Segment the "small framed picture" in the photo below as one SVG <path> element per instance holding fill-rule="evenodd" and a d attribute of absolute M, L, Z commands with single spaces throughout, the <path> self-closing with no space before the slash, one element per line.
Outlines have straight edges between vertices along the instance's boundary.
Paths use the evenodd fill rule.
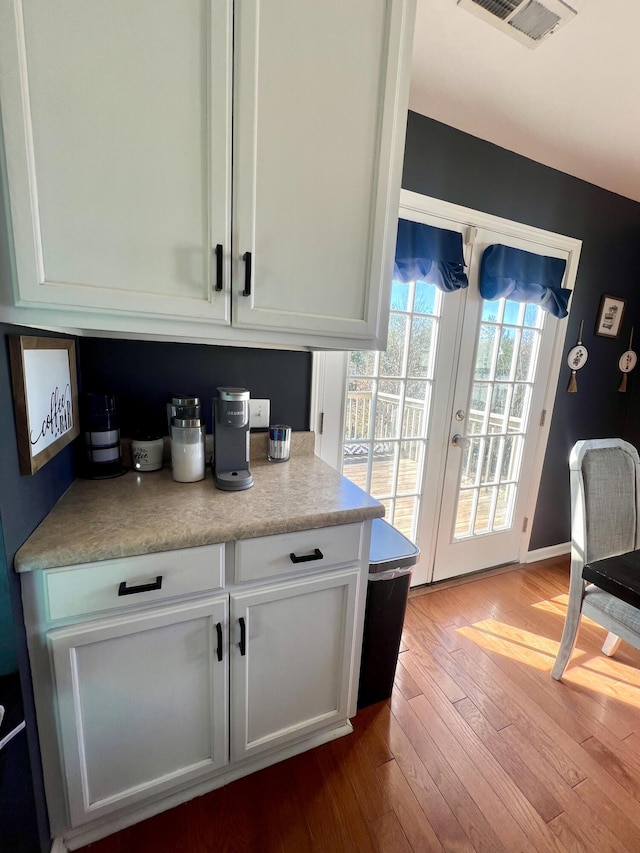
<path fill-rule="evenodd" d="M 608 295 L 603 295 L 601 300 L 595 332 L 598 335 L 613 338 L 617 337 L 621 329 L 626 300 Z"/>
<path fill-rule="evenodd" d="M 78 399 L 75 348 L 74 339 L 11 335 L 9 341 L 14 403 L 20 471 L 24 474 L 34 474 L 79 434 Z"/>

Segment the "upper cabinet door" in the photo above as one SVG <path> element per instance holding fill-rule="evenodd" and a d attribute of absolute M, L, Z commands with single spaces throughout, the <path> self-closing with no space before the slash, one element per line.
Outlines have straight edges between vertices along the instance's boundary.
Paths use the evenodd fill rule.
<path fill-rule="evenodd" d="M 236 5 L 234 101 L 234 274 L 240 285 L 233 295 L 234 325 L 256 329 L 286 329 L 305 334 L 317 333 L 379 344 L 384 348 L 396 228 L 414 9 L 414 0 L 327 0 L 321 3 L 280 0 L 276 3 L 255 1 Z M 251 253 L 251 287 L 246 287 L 246 252 Z"/>
<path fill-rule="evenodd" d="M 18 305 L 49 304 L 103 311 L 178 317 L 193 315 L 224 323 L 230 322 L 228 265 L 230 236 L 230 178 L 229 174 L 231 26 L 231 3 L 202 0 L 41 0 L 13 0 L 0 8 L 0 84 L 16 267 Z M 223 246 L 222 292 L 217 291 L 216 244 Z"/>
<path fill-rule="evenodd" d="M 355 349 L 385 347 L 405 128 L 415 0 L 241 0 L 4 0 L 0 4 L 0 94 L 15 263 L 14 295 L 21 321 L 45 325 L 210 339 L 225 343 L 262 343 Z"/>

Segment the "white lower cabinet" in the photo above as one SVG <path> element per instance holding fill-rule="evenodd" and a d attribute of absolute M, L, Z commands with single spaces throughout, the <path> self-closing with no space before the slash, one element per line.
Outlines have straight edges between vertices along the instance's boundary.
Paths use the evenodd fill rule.
<path fill-rule="evenodd" d="M 231 594 L 232 624 L 238 635 L 238 642 L 231 659 L 232 721 L 231 759 L 236 761 L 286 743 L 324 727 L 347 719 L 352 653 L 353 647 L 358 569 L 345 571 Z"/>
<path fill-rule="evenodd" d="M 228 622 L 228 595 L 223 595 L 177 607 L 158 608 L 142 614 L 84 623 L 48 632 L 55 677 L 61 743 L 71 825 L 77 826 L 185 782 L 207 775 L 228 763 L 228 665 L 223 655 L 222 638 Z"/>
<path fill-rule="evenodd" d="M 361 578 L 368 549 L 369 522 L 246 540 L 228 547 L 217 545 L 23 573 L 23 598 L 51 832 L 74 849 L 249 773 L 348 732 L 355 709 L 365 590 Z"/>

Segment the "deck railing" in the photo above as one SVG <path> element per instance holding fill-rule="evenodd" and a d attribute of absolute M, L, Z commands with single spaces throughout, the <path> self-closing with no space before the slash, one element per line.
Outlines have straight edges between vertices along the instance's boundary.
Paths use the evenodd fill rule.
<path fill-rule="evenodd" d="M 368 391 L 351 391 L 347 395 L 345 423 L 345 461 L 363 461 L 368 457 L 371 441 L 377 454 L 385 453 L 385 443 L 399 440 L 401 444 L 400 451 L 403 459 L 418 460 L 420 450 L 417 442 L 409 439 L 426 439 L 428 410 L 425 401 L 405 398 L 402 414 L 402 424 L 398 423 L 400 412 L 400 396 L 377 392 L 376 418 L 373 437 L 371 433 L 371 414 L 373 395 Z M 502 415 L 490 415 L 486 439 L 489 443 L 489 458 L 497 457 L 504 428 L 504 420 Z M 482 432 L 485 416 L 484 411 L 471 409 L 468 414 L 467 425 L 467 436 L 472 437 Z M 472 474 L 477 462 L 472 453 L 465 453 L 463 477 L 468 483 L 473 479 Z M 511 417 L 508 423 L 508 433 L 521 433 L 523 426 L 523 418 Z"/>

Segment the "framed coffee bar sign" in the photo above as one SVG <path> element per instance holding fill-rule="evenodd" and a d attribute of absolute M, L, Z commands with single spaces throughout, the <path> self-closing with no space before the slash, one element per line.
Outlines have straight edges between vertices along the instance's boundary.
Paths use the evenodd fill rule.
<path fill-rule="evenodd" d="M 78 399 L 75 348 L 75 343 L 72 339 L 23 336 L 9 337 L 14 402 L 20 470 L 22 474 L 33 474 L 51 459 L 79 434 Z"/>

